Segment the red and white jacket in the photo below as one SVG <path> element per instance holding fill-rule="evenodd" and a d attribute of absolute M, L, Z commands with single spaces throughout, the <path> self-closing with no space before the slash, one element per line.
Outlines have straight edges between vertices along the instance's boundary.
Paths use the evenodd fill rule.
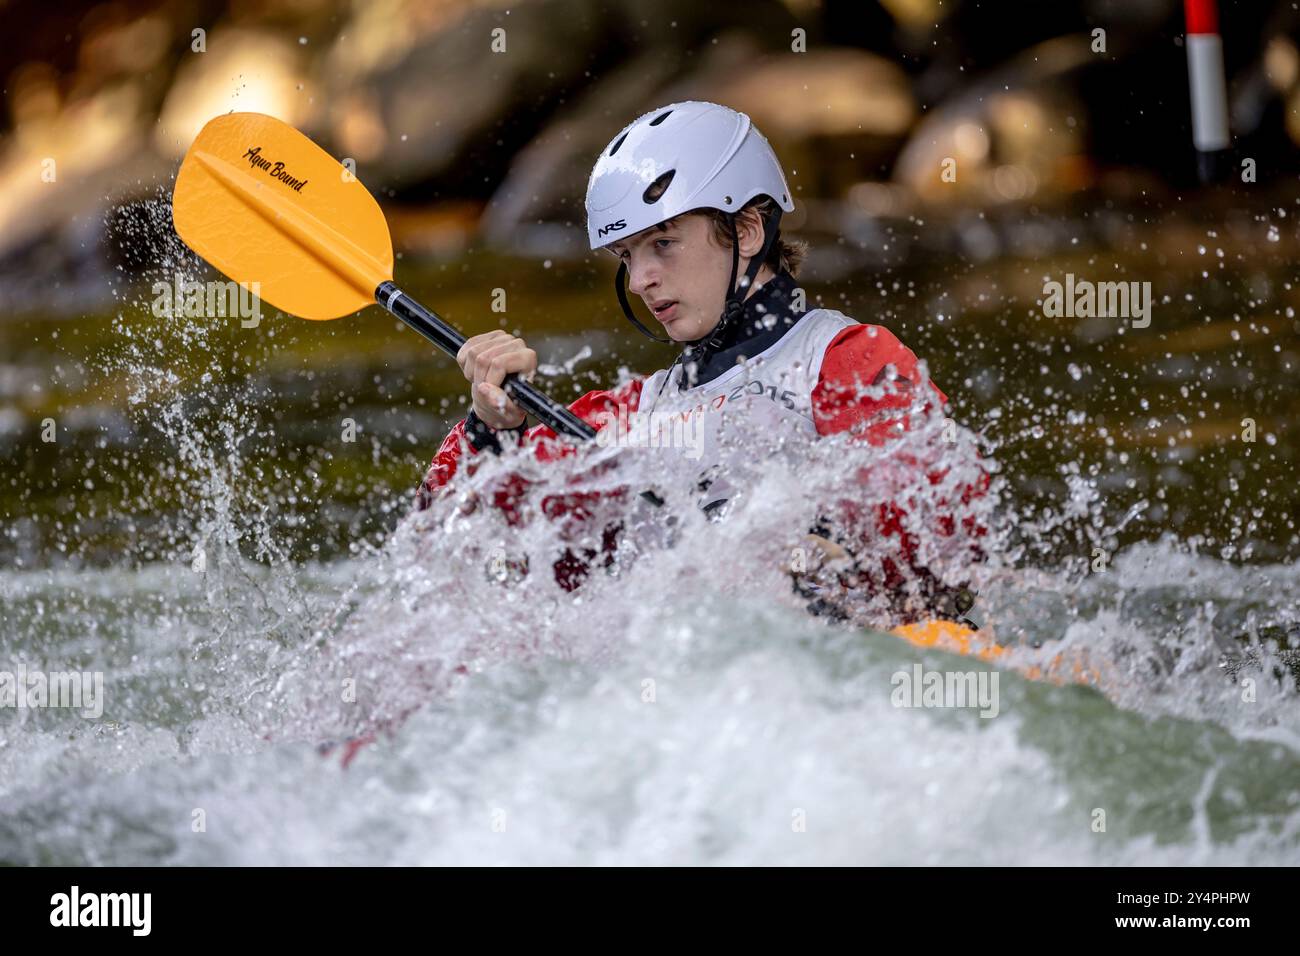
<path fill-rule="evenodd" d="M 692 387 L 680 388 L 686 369 L 680 364 L 609 390 L 591 390 L 569 406 L 574 413 L 597 429 L 627 428 L 630 419 L 643 427 L 678 430 L 676 445 L 686 467 L 699 471 L 726 458 L 725 422 L 737 413 L 766 431 L 798 430 L 810 435 L 830 436 L 848 432 L 854 440 L 880 447 L 910 427 L 908 409 L 913 409 L 917 388 L 927 389 L 918 404 L 928 409 L 946 404 L 946 395 L 921 375 L 915 355 L 884 327 L 862 324 L 834 310 L 817 309 L 787 320 L 788 326 L 740 340 L 736 347 L 763 346 L 758 353 L 713 369 L 713 377 Z M 873 501 L 868 493 L 862 505 L 838 516 L 860 536 L 898 537 L 898 564 L 886 560 L 886 584 L 916 554 L 915 536 L 904 529 L 904 512 L 896 501 Z M 420 490 L 420 507 L 425 507 L 479 452 L 466 437 L 464 419 L 453 428 L 437 452 Z M 524 433 L 521 443 L 532 448 L 539 461 L 548 461 L 573 452 L 548 426 L 538 424 Z M 968 487 L 934 531 L 952 535 L 960 521 L 968 532 L 983 533 L 960 511 L 988 485 L 986 476 L 977 485 Z M 569 554 L 555 565 L 557 581 L 569 591 L 580 584 L 595 553 Z M 540 506 L 549 518 L 582 516 L 592 494 L 551 495 Z M 516 505 L 527 484 L 521 479 L 497 490 L 493 501 L 513 524 L 518 518 Z M 942 467 L 929 466 L 931 483 L 941 479 Z M 710 496 L 727 497 L 725 490 L 710 488 Z M 869 485 L 869 473 L 860 478 Z"/>

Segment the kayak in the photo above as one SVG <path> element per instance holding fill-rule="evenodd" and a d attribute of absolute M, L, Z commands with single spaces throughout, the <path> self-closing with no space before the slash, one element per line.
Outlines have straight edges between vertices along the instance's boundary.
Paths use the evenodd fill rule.
<path fill-rule="evenodd" d="M 910 624 L 899 625 L 891 629 L 890 633 L 917 647 L 937 649 L 958 655 L 972 657 L 986 662 L 1010 666 L 1026 678 L 1058 684 L 1076 684 L 1093 687 L 1100 685 L 1101 675 L 1096 666 L 1060 652 L 1045 664 L 1022 665 L 1010 660 L 1008 648 L 997 643 L 989 631 L 974 629 L 958 622 L 936 619 Z"/>

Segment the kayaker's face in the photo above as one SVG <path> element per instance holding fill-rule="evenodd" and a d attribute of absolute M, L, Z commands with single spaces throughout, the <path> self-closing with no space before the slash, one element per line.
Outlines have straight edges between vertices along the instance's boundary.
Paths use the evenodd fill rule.
<path fill-rule="evenodd" d="M 611 245 L 611 250 L 625 262 L 629 273 L 628 288 L 640 297 L 671 339 L 682 342 L 694 341 L 708 334 L 719 321 L 724 306 L 732 262 L 732 250 L 718 243 L 710 217 L 691 213 L 642 231 Z M 743 275 L 749 257 L 762 250 L 761 221 L 751 210 L 737 223 L 741 255 L 738 275 Z M 764 267 L 757 278 L 758 286 L 773 274 Z"/>

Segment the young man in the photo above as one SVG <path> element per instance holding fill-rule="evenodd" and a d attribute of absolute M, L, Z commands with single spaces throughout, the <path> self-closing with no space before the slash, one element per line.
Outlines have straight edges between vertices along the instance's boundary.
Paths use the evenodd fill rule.
<path fill-rule="evenodd" d="M 706 512 L 723 506 L 734 490 L 728 483 L 730 445 L 722 437 L 725 422 L 735 415 L 765 434 L 835 435 L 844 432 L 879 447 L 909 428 L 908 408 L 943 405 L 946 396 L 921 376 L 915 355 L 884 327 L 864 325 L 832 309 L 803 310 L 795 278 L 805 249 L 780 238 L 780 217 L 794 208 L 784 174 L 772 149 L 747 116 L 711 102 L 681 102 L 647 113 L 622 130 L 600 154 L 590 177 L 586 200 L 590 246 L 617 255 L 616 292 L 625 317 L 647 337 L 681 348 L 670 367 L 612 390 L 590 391 L 569 407 L 596 428 L 623 427 L 627 419 L 689 422 L 703 433 L 691 466 L 706 475 L 699 483 Z M 520 338 L 495 330 L 468 339 L 457 359 L 471 386 L 472 410 L 449 434 L 434 458 L 421 491 L 421 507 L 452 480 L 463 461 L 487 450 L 500 452 L 503 436 L 532 445 L 543 461 L 564 452 L 544 424 L 523 432 L 525 414 L 500 387 L 507 373 L 533 374 L 538 357 Z M 895 505 L 883 501 L 858 534 L 898 537 L 898 562 L 889 557 L 877 583 L 893 587 L 917 546 Z M 580 584 L 596 551 L 569 552 L 555 567 L 557 580 L 568 590 Z M 658 336 L 634 315 L 624 284 L 646 305 L 664 335 Z M 495 502 L 510 512 L 510 494 Z"/>

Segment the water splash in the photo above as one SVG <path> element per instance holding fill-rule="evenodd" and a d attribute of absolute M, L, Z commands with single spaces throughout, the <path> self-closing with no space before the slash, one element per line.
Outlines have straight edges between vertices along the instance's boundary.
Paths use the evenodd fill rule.
<path fill-rule="evenodd" d="M 71 520 L 63 534 L 68 562 L 0 571 L 6 652 L 35 667 L 101 669 L 109 678 L 109 707 L 100 723 L 53 710 L 0 715 L 0 861 L 113 863 L 384 862 L 772 863 L 1287 862 L 1300 850 L 1296 690 L 1288 622 L 1300 621 L 1296 565 L 1239 565 L 1173 537 L 1118 547 L 1148 500 L 1110 509 L 1103 476 L 1063 464 L 1064 497 L 1047 508 L 1016 498 L 998 470 L 1004 448 L 917 410 L 913 430 L 885 454 L 864 445 L 735 434 L 734 478 L 742 489 L 716 521 L 701 511 L 692 474 L 669 480 L 662 450 L 592 450 L 543 468 L 518 451 L 490 459 L 419 514 L 405 493 L 386 506 L 403 517 L 381 547 L 321 563 L 293 560 L 289 538 L 315 480 L 293 460 L 281 460 L 276 391 L 231 349 L 220 324 L 177 317 L 141 321 L 150 299 L 124 289 L 115 340 L 92 367 L 124 395 L 103 405 L 126 417 L 134 479 L 112 504 L 134 522 L 118 553 L 101 562 L 81 550 Z M 918 661 L 935 668 L 985 669 L 988 665 L 915 649 L 883 633 L 898 608 L 860 583 L 821 579 L 849 611 L 845 624 L 810 618 L 791 580 L 791 560 L 829 501 L 865 501 L 859 471 L 871 472 L 871 495 L 907 504 L 901 529 L 917 539 L 917 562 L 978 595 L 970 614 L 1009 647 L 1001 717 L 985 722 L 969 711 L 901 710 L 890 704 L 890 676 Z M 162 202 L 145 207 L 156 280 L 205 274 L 165 227 L 170 213 Z M 1078 651 L 1103 675 L 1095 690 L 1021 680 L 1015 672 Z M 984 535 L 931 533 L 981 466 L 995 477 L 975 506 Z M 589 503 L 586 522 L 547 519 L 546 498 L 620 489 L 632 494 Z M 531 482 L 515 525 L 489 500 L 513 474 Z M 566 591 L 553 571 L 567 550 L 596 559 L 582 587 Z M 346 770 L 319 745 L 372 737 Z M 897 539 L 868 540 L 859 557 L 870 565 L 896 552 Z M 250 347 L 268 361 L 275 348 L 270 331 Z M 603 529 L 622 521 L 618 545 L 607 550 Z M 647 486 L 663 493 L 660 508 L 635 495 Z M 945 466 L 933 482 L 915 461 Z"/>

